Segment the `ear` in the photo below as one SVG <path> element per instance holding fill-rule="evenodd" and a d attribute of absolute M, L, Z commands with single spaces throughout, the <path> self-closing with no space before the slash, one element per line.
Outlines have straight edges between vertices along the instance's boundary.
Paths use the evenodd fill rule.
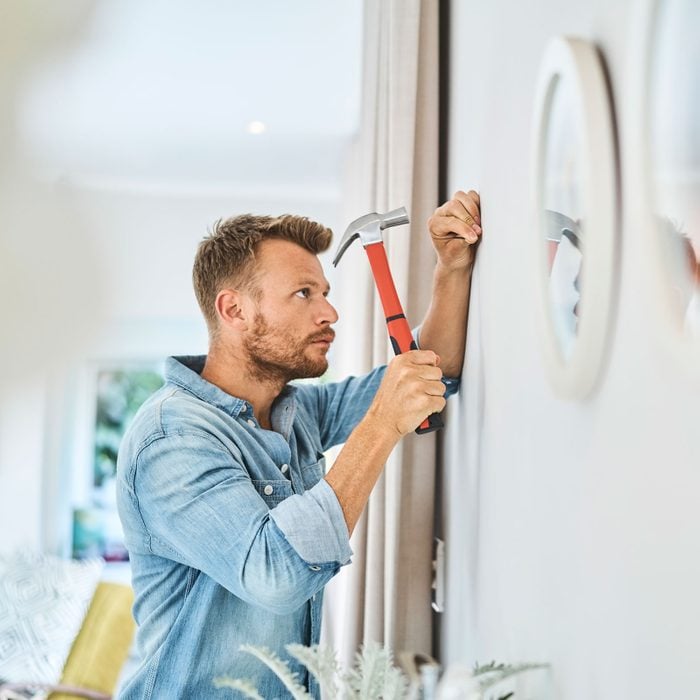
<path fill-rule="evenodd" d="M 232 289 L 223 289 L 217 295 L 215 302 L 216 312 L 222 326 L 227 327 L 241 331 L 247 329 L 247 314 L 244 303 L 243 295 L 240 291 Z"/>

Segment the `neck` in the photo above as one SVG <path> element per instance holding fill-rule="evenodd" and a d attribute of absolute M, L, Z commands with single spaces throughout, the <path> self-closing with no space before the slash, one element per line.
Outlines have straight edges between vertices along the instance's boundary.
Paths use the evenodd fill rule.
<path fill-rule="evenodd" d="M 229 394 L 242 399 L 251 404 L 255 417 L 263 428 L 271 429 L 270 416 L 271 406 L 286 384 L 286 380 L 278 376 L 267 376 L 251 363 L 242 351 L 227 347 L 212 341 L 201 377 Z"/>

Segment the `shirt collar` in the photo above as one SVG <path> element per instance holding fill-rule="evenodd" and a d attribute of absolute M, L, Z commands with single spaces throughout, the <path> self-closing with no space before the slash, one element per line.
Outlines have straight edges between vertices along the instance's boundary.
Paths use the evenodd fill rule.
<path fill-rule="evenodd" d="M 235 418 L 241 415 L 253 415 L 252 407 L 247 401 L 229 394 L 201 377 L 206 359 L 206 355 L 198 356 L 180 356 L 167 358 L 165 365 L 165 379 L 191 393 L 200 399 L 217 407 Z M 272 406 L 272 421 L 275 429 L 287 436 L 290 431 L 295 412 L 295 403 L 294 399 L 295 387 L 288 384 L 284 388 Z"/>
<path fill-rule="evenodd" d="M 206 355 L 198 356 L 180 356 L 167 358 L 165 365 L 165 380 L 186 390 L 200 399 L 217 407 L 235 418 L 241 413 L 251 409 L 250 404 L 239 398 L 231 395 L 201 377 L 206 359 Z"/>

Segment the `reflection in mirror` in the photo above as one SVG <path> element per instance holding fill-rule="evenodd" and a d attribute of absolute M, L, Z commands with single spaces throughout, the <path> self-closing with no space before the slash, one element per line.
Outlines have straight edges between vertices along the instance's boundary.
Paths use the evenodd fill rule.
<path fill-rule="evenodd" d="M 700 32 L 700 5 L 694 0 L 670 0 L 660 4 L 652 44 L 650 82 L 650 144 L 654 206 L 674 306 L 678 322 L 689 335 L 700 338 L 700 43 L 697 38 Z"/>
<path fill-rule="evenodd" d="M 540 204 L 544 210 L 543 223 L 549 273 L 549 296 L 551 316 L 562 356 L 567 360 L 571 355 L 577 335 L 579 317 L 580 283 L 583 257 L 581 220 L 583 211 L 583 165 L 582 132 L 580 118 L 581 110 L 580 105 L 568 82 L 560 77 L 555 82 L 552 89 L 544 146 L 543 200 Z"/>

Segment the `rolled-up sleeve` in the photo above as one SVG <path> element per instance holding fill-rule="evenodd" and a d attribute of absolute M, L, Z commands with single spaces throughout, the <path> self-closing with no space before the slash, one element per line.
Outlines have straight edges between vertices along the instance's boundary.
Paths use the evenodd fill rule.
<path fill-rule="evenodd" d="M 147 547 L 155 554 L 173 559 L 203 572 L 245 602 L 282 614 L 295 610 L 322 588 L 351 556 L 347 531 L 337 499 L 326 482 L 322 481 L 303 495 L 289 495 L 271 509 L 259 493 L 244 467 L 212 436 L 180 433 L 158 437 L 141 450 L 136 461 L 131 496 L 134 500 L 148 536 Z"/>
<path fill-rule="evenodd" d="M 321 479 L 315 486 L 303 494 L 291 496 L 270 511 L 270 516 L 278 526 L 294 549 L 305 561 L 314 563 L 335 562 L 343 565 L 349 563 L 352 553 L 349 543 L 349 534 L 342 510 L 336 495 L 325 479 Z"/>

